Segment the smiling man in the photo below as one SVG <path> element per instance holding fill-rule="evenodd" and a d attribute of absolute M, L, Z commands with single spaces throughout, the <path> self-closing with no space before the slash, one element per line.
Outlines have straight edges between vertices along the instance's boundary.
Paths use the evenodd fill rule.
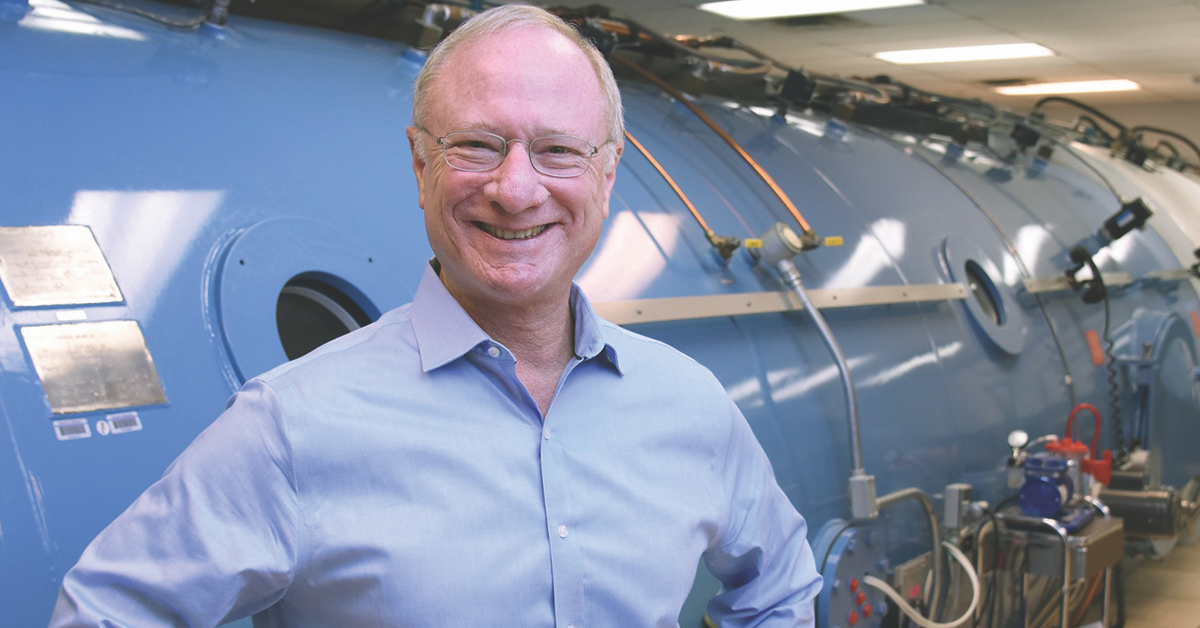
<path fill-rule="evenodd" d="M 622 149 L 621 97 L 605 60 L 577 32 L 541 9 L 511 4 L 473 17 L 432 53 L 417 82 L 409 142 L 430 244 L 435 253 L 412 303 L 385 314 L 380 320 L 247 383 L 220 417 L 131 508 L 97 538 L 65 578 L 52 626 L 211 626 L 253 613 L 256 626 L 386 626 L 432 628 L 490 625 L 557 628 L 675 626 L 701 558 L 726 587 L 707 607 L 719 626 L 813 626 L 812 601 L 820 587 L 803 521 L 775 482 L 770 465 L 740 412 L 708 370 L 673 349 L 600 320 L 572 281 L 599 238 Z"/>

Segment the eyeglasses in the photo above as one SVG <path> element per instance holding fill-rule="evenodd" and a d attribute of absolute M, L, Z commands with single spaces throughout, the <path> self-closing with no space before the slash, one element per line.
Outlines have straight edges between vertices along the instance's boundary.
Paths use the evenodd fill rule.
<path fill-rule="evenodd" d="M 511 143 L 515 142 L 526 146 L 531 164 L 536 171 L 548 176 L 560 178 L 576 177 L 586 172 L 592 158 L 600 149 L 586 140 L 569 135 L 554 135 L 535 138 L 526 142 L 522 140 L 507 140 L 495 134 L 482 131 L 456 131 L 434 138 L 441 148 L 446 164 L 456 170 L 470 172 L 486 172 L 498 168 L 506 157 Z M 432 135 L 426 128 L 417 128 Z"/>

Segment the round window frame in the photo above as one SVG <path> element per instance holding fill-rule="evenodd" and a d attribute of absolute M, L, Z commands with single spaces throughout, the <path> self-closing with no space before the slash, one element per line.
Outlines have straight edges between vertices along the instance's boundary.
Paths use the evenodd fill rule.
<path fill-rule="evenodd" d="M 997 348 L 1009 355 L 1018 356 L 1024 349 L 1028 332 L 1027 318 L 1018 303 L 1014 291 L 1008 286 L 997 281 L 996 277 L 1002 276 L 996 265 L 975 242 L 960 236 L 948 236 L 943 242 L 941 254 L 943 270 L 950 281 L 963 284 L 967 292 L 963 305 L 975 327 Z M 970 286 L 973 274 L 967 269 L 970 264 L 980 271 L 974 275 L 987 281 L 982 288 L 991 296 L 1000 314 L 998 322 L 987 312 Z"/>
<path fill-rule="evenodd" d="M 383 297 L 396 291 L 386 274 L 386 266 L 361 243 L 330 224 L 308 219 L 285 217 L 260 222 L 228 238 L 210 266 L 210 282 L 213 287 L 212 303 L 207 307 L 209 323 L 221 341 L 228 361 L 227 376 L 237 388 L 249 379 L 288 362 L 277 325 L 277 304 L 280 292 L 297 276 L 318 276 L 344 293 L 374 322 L 382 313 L 376 303 L 387 302 Z"/>

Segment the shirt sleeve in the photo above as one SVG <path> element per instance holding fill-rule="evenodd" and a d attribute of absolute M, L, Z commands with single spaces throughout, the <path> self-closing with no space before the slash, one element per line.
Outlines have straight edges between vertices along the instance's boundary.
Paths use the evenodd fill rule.
<path fill-rule="evenodd" d="M 727 523 L 718 541 L 704 556 L 708 568 L 724 585 L 722 591 L 710 601 L 707 611 L 711 619 L 721 628 L 815 626 L 813 602 L 820 590 L 822 581 L 816 570 L 812 552 L 806 538 L 807 524 L 777 484 L 771 465 L 740 410 L 730 400 L 732 423 L 722 479 L 729 509 Z"/>
<path fill-rule="evenodd" d="M 155 483 L 89 545 L 76 565 L 65 576 L 51 623 L 52 628 L 95 626 L 213 626 L 258 612 L 282 598 L 296 566 L 298 522 L 295 480 L 289 443 L 275 393 L 263 382 L 252 381 L 231 399 L 224 414 L 194 441 Z"/>

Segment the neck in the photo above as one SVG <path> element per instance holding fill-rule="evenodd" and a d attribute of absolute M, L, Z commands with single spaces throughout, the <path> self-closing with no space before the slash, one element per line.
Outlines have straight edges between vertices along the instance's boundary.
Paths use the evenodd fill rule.
<path fill-rule="evenodd" d="M 501 343 L 515 354 L 518 377 L 534 399 L 544 417 L 548 410 L 562 372 L 575 354 L 574 339 L 574 317 L 570 307 L 569 293 L 553 300 L 516 303 L 497 303 L 477 304 L 461 298 L 451 287 L 446 286 L 476 323 L 492 338 Z"/>

